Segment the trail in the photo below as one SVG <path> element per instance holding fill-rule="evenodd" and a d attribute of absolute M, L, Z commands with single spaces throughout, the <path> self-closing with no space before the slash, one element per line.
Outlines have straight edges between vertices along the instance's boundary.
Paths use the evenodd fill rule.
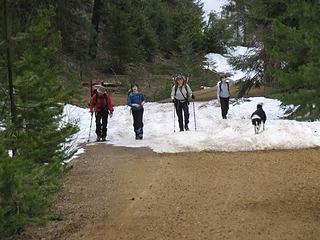
<path fill-rule="evenodd" d="M 215 153 L 207 152 L 197 153 L 157 154 L 148 149 L 115 147 L 103 144 L 86 147 L 86 152 L 72 162 L 73 167 L 64 179 L 64 189 L 57 197 L 53 211 L 64 211 L 63 221 L 51 221 L 45 229 L 29 229 L 20 239 L 114 240 L 122 239 L 126 240 L 161 239 L 167 240 L 196 239 L 318 239 L 320 232 L 320 149 L 226 153 Z"/>

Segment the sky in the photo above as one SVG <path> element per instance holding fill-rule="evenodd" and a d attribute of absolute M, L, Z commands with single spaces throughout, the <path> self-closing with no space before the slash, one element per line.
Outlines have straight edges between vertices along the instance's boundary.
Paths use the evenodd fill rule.
<path fill-rule="evenodd" d="M 214 11 L 219 12 L 222 10 L 220 9 L 226 2 L 227 4 L 227 0 L 203 0 L 204 4 L 204 11 L 205 9 L 206 13 L 210 13 L 210 11 Z"/>

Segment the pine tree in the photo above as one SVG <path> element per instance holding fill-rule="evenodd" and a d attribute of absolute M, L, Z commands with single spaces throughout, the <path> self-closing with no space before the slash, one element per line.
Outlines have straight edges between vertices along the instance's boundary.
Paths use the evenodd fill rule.
<path fill-rule="evenodd" d="M 17 117 L 16 121 L 11 121 L 7 118 L 2 121 L 4 128 L 0 128 L 0 232 L 1 236 L 20 232 L 25 226 L 43 223 L 44 215 L 51 202 L 51 196 L 59 187 L 59 179 L 61 175 L 61 164 L 69 155 L 63 146 L 67 138 L 76 131 L 72 125 L 61 125 L 64 102 L 69 93 L 63 89 L 63 81 L 58 78 L 58 62 L 57 58 L 60 48 L 60 33 L 53 28 L 52 21 L 55 11 L 51 8 L 47 10 L 39 10 L 38 15 L 24 32 L 17 33 L 15 38 L 8 42 L 13 52 L 14 76 L 13 83 Z M 10 149 L 14 149 L 16 154 L 12 157 L 7 156 Z M 1 54 L 6 49 L 0 48 Z"/>
<path fill-rule="evenodd" d="M 231 39 L 232 35 L 232 33 L 227 24 L 225 20 L 225 19 L 218 18 L 217 14 L 213 12 L 209 14 L 208 24 L 204 27 L 204 46 L 206 53 L 214 53 L 223 54 L 227 52 L 226 48 L 230 39 Z"/>
<path fill-rule="evenodd" d="M 224 14 L 228 24 L 233 24 L 233 28 L 235 32 L 235 41 L 232 45 L 238 45 L 239 43 L 253 49 L 253 52 L 246 57 L 231 58 L 231 63 L 233 63 L 236 69 L 252 72 L 245 79 L 241 79 L 238 83 L 240 97 L 253 86 L 260 86 L 262 83 L 274 87 L 276 80 L 271 73 L 272 66 L 280 64 L 272 58 L 270 52 L 265 48 L 272 40 L 270 33 L 272 30 L 272 23 L 274 19 L 282 14 L 285 10 L 285 0 L 275 0 L 271 1 L 263 0 L 229 0 L 229 4 L 224 7 Z"/>
<path fill-rule="evenodd" d="M 319 94 L 320 88 L 320 81 L 319 77 L 320 71 L 320 47 L 319 43 L 320 29 L 320 5 L 318 1 L 292 1 L 287 4 L 286 12 L 282 15 L 274 20 L 273 25 L 273 30 L 272 34 L 273 40 L 267 49 L 272 53 L 272 57 L 281 64 L 274 66 L 273 71 L 280 82 L 280 90 L 281 96 L 285 103 L 294 104 L 300 107 L 290 116 L 302 120 L 307 119 L 314 120 L 320 118 L 320 98 Z"/>

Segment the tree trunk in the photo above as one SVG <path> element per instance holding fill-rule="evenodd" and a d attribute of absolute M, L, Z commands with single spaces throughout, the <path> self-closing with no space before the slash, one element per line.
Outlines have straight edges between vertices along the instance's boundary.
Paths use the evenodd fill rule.
<path fill-rule="evenodd" d="M 101 4 L 101 0 L 95 0 L 94 2 L 92 14 L 92 18 L 91 22 L 94 27 L 95 31 L 90 42 L 89 54 L 92 59 L 94 59 L 96 58 L 98 43 L 99 26 L 100 20 L 100 14 Z"/>
<path fill-rule="evenodd" d="M 8 21 L 7 0 L 3 0 L 4 26 L 5 40 L 7 45 L 6 50 L 7 65 L 8 79 L 8 86 L 10 101 L 11 122 L 15 127 L 16 121 L 16 109 L 14 101 L 13 77 L 12 66 L 11 53 L 10 36 L 8 22 Z M 12 148 L 13 155 L 14 157 L 15 153 L 14 148 L 13 150 Z"/>

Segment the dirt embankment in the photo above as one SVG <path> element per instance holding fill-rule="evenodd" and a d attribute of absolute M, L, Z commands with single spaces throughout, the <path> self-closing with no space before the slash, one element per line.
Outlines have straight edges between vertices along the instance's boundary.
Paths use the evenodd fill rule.
<path fill-rule="evenodd" d="M 86 147 L 86 152 L 72 163 L 74 167 L 64 179 L 64 189 L 57 197 L 54 209 L 65 213 L 62 221 L 53 221 L 46 228 L 29 230 L 20 239 L 32 239 L 105 240 L 128 239 L 126 240 L 161 239 L 175 240 L 186 239 L 292 239 L 319 239 L 320 233 L 320 149 L 231 153 L 194 153 L 172 154 L 156 154 L 147 149 L 134 149 L 115 147 L 103 144 Z"/>

